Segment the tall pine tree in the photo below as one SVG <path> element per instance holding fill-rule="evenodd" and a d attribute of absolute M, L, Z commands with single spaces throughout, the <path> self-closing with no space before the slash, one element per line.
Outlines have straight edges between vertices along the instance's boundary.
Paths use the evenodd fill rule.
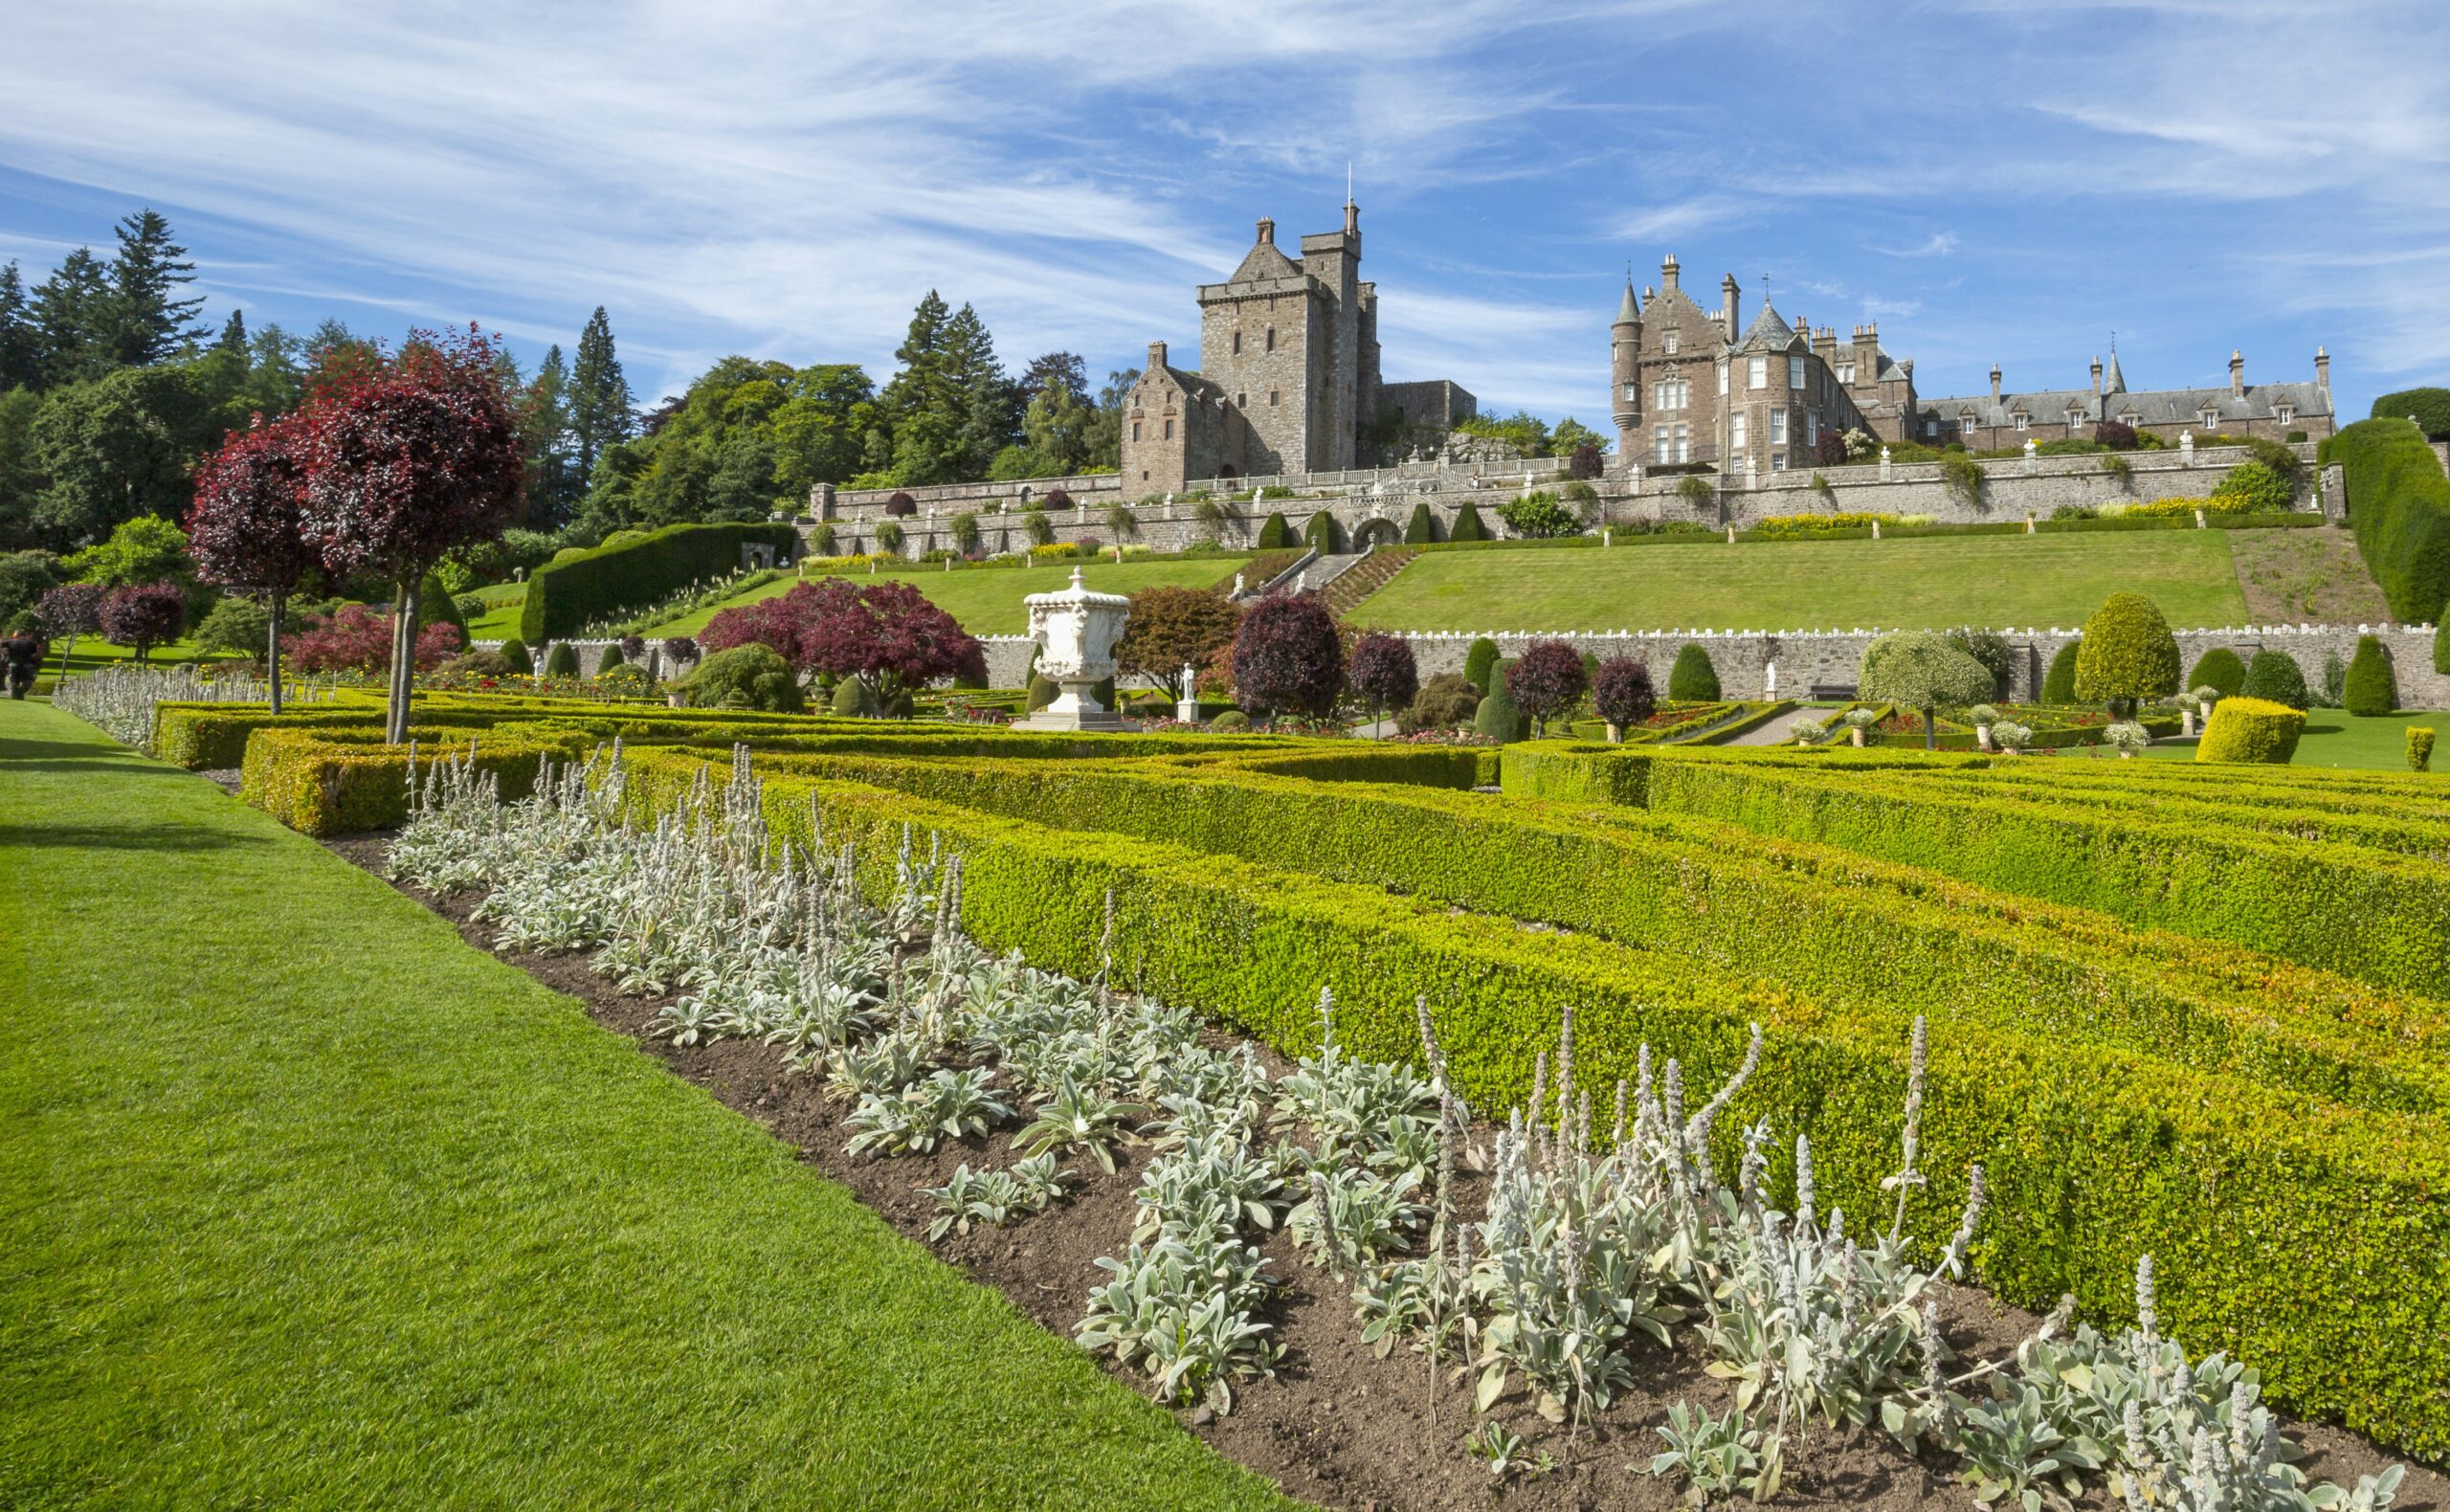
<path fill-rule="evenodd" d="M 107 351 L 115 366 L 141 366 L 163 361 L 202 337 L 204 331 L 193 323 L 203 297 L 176 297 L 193 281 L 193 264 L 186 259 L 188 250 L 173 241 L 167 221 L 149 208 L 120 221 L 117 231 L 119 246 L 111 270 Z"/>
<path fill-rule="evenodd" d="M 603 451 L 633 434 L 635 423 L 634 396 L 623 372 L 605 308 L 597 305 L 580 337 L 568 386 L 568 424 L 578 488 L 584 490 Z"/>
<path fill-rule="evenodd" d="M 958 479 L 983 478 L 996 452 L 1016 440 L 1021 413 L 1014 386 L 996 358 L 992 338 L 972 307 L 966 303 L 947 323 L 945 337 L 948 369 L 960 390 L 956 419 Z"/>
<path fill-rule="evenodd" d="M 242 311 L 234 308 L 225 322 L 217 342 L 219 348 L 244 354 L 248 349 L 248 336 Z"/>
<path fill-rule="evenodd" d="M 528 509 L 525 523 L 532 528 L 556 528 L 568 521 L 584 484 L 575 467 L 571 448 L 570 381 L 561 347 L 551 346 L 523 396 L 522 416 L 528 460 Z"/>
<path fill-rule="evenodd" d="M 33 293 L 33 309 L 39 350 L 40 381 L 46 388 L 101 376 L 113 366 L 108 345 L 112 328 L 112 288 L 104 264 L 86 247 L 72 251 Z"/>
<path fill-rule="evenodd" d="M 39 331 L 17 264 L 12 260 L 0 268 L 0 394 L 19 386 L 32 388 L 40 381 L 41 350 Z"/>

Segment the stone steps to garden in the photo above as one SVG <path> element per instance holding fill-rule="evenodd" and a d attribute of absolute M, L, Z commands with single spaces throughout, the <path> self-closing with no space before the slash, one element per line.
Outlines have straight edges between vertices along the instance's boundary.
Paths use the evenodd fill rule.
<path fill-rule="evenodd" d="M 1392 579 L 1417 553 L 1405 547 L 1376 548 L 1354 558 L 1328 582 L 1325 596 L 1331 614 L 1341 619 Z"/>

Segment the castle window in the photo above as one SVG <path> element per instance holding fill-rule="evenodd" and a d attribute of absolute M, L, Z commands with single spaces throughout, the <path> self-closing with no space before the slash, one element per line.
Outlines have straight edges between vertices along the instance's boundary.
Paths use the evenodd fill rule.
<path fill-rule="evenodd" d="M 1138 421 L 1133 421 L 1131 427 L 1131 440 L 1136 443 L 1142 441 L 1142 424 Z"/>
<path fill-rule="evenodd" d="M 2081 427 L 2084 422 L 2084 415 L 2082 410 L 2079 407 L 2070 407 L 2067 417 L 2067 422 L 2071 430 Z"/>
<path fill-rule="evenodd" d="M 1816 444 L 1819 438 L 1819 417 L 1816 411 L 1808 411 L 1806 417 L 1806 440 L 1808 444 Z"/>
<path fill-rule="evenodd" d="M 1629 382 L 1623 385 L 1622 399 L 1630 403 L 1638 401 L 1638 384 Z"/>
<path fill-rule="evenodd" d="M 1655 459 L 1658 464 L 1666 465 L 1674 460 L 1671 448 L 1670 429 L 1666 426 L 1661 425 L 1655 428 L 1654 436 Z"/>
<path fill-rule="evenodd" d="M 1236 408 L 1247 408 L 1247 392 L 1237 392 L 1236 396 Z"/>
<path fill-rule="evenodd" d="M 2020 432 L 2027 431 L 2029 424 L 2029 415 L 2019 411 L 2014 416 L 2014 430 Z"/>
<path fill-rule="evenodd" d="M 1856 368 L 1852 363 L 1840 363 L 1836 370 L 1838 383 L 1850 386 L 1854 384 Z"/>
<path fill-rule="evenodd" d="M 1654 387 L 1654 404 L 1657 409 L 1669 410 L 1685 408 L 1689 402 L 1689 381 L 1682 379 L 1665 379 L 1658 382 Z"/>
<path fill-rule="evenodd" d="M 1788 456 L 1783 453 L 1772 453 L 1771 464 L 1772 472 L 1786 470 L 1789 464 Z"/>
<path fill-rule="evenodd" d="M 1768 380 L 1767 374 L 1768 370 L 1767 358 L 1763 356 L 1753 356 L 1748 361 L 1748 380 L 1749 388 L 1755 389 L 1766 389 Z"/>
<path fill-rule="evenodd" d="M 1242 333 L 1237 329 L 1231 334 L 1231 351 L 1233 355 L 1240 355 L 1242 343 Z"/>
<path fill-rule="evenodd" d="M 1800 390 L 1806 387 L 1804 357 L 1791 354 L 1789 358 L 1789 385 L 1792 389 Z"/>
<path fill-rule="evenodd" d="M 1280 399 L 1280 394 L 1278 390 L 1271 390 L 1268 397 L 1269 408 L 1278 408 Z"/>
<path fill-rule="evenodd" d="M 1747 444 L 1748 415 L 1741 410 L 1731 414 L 1729 422 L 1729 445 L 1734 448 L 1741 448 Z"/>
<path fill-rule="evenodd" d="M 1971 411 L 1961 413 L 1959 422 L 1961 433 L 1969 436 L 1976 430 L 1976 419 Z"/>
<path fill-rule="evenodd" d="M 2217 409 L 2207 407 L 2200 413 L 2199 418 L 2203 426 L 2208 429 L 2216 429 L 2218 418 Z"/>
<path fill-rule="evenodd" d="M 1770 417 L 1770 440 L 1774 444 L 1785 444 L 1789 437 L 1789 411 L 1783 408 L 1771 411 Z"/>
<path fill-rule="evenodd" d="M 1723 360 L 1717 366 L 1717 386 L 1719 394 L 1725 396 L 1729 392 L 1730 373 L 1728 364 Z"/>
<path fill-rule="evenodd" d="M 2276 407 L 2276 418 L 2283 425 L 2286 425 L 2292 422 L 2294 417 L 2293 406 L 2283 404 Z"/>
<path fill-rule="evenodd" d="M 1679 349 L 1679 334 L 1672 330 L 1664 333 L 1662 339 L 1662 352 L 1669 355 L 1675 355 Z"/>
<path fill-rule="evenodd" d="M 1680 422 L 1674 428 L 1675 461 L 1682 463 L 1689 460 L 1689 425 Z"/>
<path fill-rule="evenodd" d="M 1170 419 L 1163 421 L 1164 439 L 1172 440 L 1174 432 L 1174 422 Z"/>
<path fill-rule="evenodd" d="M 1265 328 L 1265 349 L 1272 352 L 1275 348 L 1276 343 L 1276 333 L 1272 324 Z"/>

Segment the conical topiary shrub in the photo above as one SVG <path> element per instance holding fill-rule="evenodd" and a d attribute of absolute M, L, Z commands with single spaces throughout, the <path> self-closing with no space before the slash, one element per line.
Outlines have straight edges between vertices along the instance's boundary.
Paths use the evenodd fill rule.
<path fill-rule="evenodd" d="M 1490 671 L 1492 685 L 1481 700 L 1474 715 L 1474 727 L 1477 733 L 1504 743 L 1522 739 L 1526 721 L 1505 689 L 1506 676 L 1510 663 L 1499 662 Z"/>
<path fill-rule="evenodd" d="M 1339 523 L 1331 512 L 1323 510 L 1311 517 L 1304 528 L 1304 539 L 1308 545 L 1324 555 L 1336 553 L 1340 548 L 1342 534 Z"/>
<path fill-rule="evenodd" d="M 2235 652 L 2225 647 L 2216 647 L 2203 654 L 2186 678 L 2184 690 L 2190 692 L 2205 686 L 2213 687 L 2223 697 L 2237 696 L 2242 691 L 2245 675 L 2245 664 Z"/>
<path fill-rule="evenodd" d="M 1289 525 L 1281 512 L 1272 512 L 1263 523 L 1257 539 L 1257 548 L 1263 551 L 1293 548 L 1296 539 Z"/>
<path fill-rule="evenodd" d="M 2302 711 L 2310 708 L 2310 697 L 2303 671 L 2293 657 L 2284 652 L 2267 649 L 2257 653 L 2248 665 L 2241 690 L 2242 697 L 2282 704 Z"/>
<path fill-rule="evenodd" d="M 554 644 L 546 662 L 546 676 L 559 678 L 577 678 L 580 675 L 580 662 L 576 646 L 568 640 Z"/>
<path fill-rule="evenodd" d="M 532 655 L 523 640 L 513 635 L 501 646 L 500 652 L 512 675 L 534 676 L 534 663 Z"/>
<path fill-rule="evenodd" d="M 1407 545 L 1419 545 L 1433 544 L 1437 541 L 1435 515 L 1425 501 L 1416 503 L 1408 523 L 1403 538 L 1403 544 Z"/>
<path fill-rule="evenodd" d="M 1680 651 L 1671 670 L 1669 681 L 1669 698 L 1675 701 L 1717 701 L 1722 696 L 1720 681 L 1706 651 L 1697 643 L 1686 643 Z"/>
<path fill-rule="evenodd" d="M 1500 649 L 1489 637 L 1479 637 L 1468 647 L 1462 674 L 1483 697 L 1491 690 L 1491 681 L 1495 668 L 1500 660 Z"/>
<path fill-rule="evenodd" d="M 604 648 L 595 669 L 595 676 L 600 677 L 627 664 L 617 643 L 608 643 Z"/>
<path fill-rule="evenodd" d="M 2047 668 L 2040 692 L 2039 701 L 2046 705 L 2064 705 L 2076 702 L 2076 669 L 2080 641 L 2069 641 L 2055 655 Z"/>
<path fill-rule="evenodd" d="M 2398 705 L 2394 673 L 2387 652 L 2377 637 L 2368 634 L 2360 636 L 2344 683 L 2344 707 L 2350 715 L 2369 717 L 2388 715 Z"/>
<path fill-rule="evenodd" d="M 1481 519 L 1476 505 L 1466 504 L 1458 514 L 1450 529 L 1448 538 L 1450 542 L 1478 542 L 1489 539 L 1489 533 Z"/>

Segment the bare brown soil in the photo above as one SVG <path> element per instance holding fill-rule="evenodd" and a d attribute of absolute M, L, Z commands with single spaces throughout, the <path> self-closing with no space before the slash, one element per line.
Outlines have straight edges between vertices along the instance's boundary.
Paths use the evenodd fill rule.
<path fill-rule="evenodd" d="M 2391 617 L 2386 600 L 2357 549 L 2352 534 L 2341 526 L 2236 531 L 2229 533 L 2236 572 L 2247 605 L 2250 624 L 2298 623 L 2364 624 L 2387 622 Z"/>
<path fill-rule="evenodd" d="M 1230 1415 L 1180 1408 L 1177 1420 L 1215 1450 L 1311 1501 L 1350 1512 L 1432 1512 L 1447 1508 L 1664 1509 L 1683 1506 L 1678 1486 L 1647 1473 L 1668 1405 L 1682 1398 L 1723 1412 L 1730 1394 L 1704 1372 L 1699 1348 L 1651 1349 L 1637 1359 L 1637 1385 L 1576 1434 L 1542 1419 L 1516 1390 L 1491 1414 L 1553 1462 L 1500 1482 L 1459 1442 L 1473 1425 L 1469 1382 L 1433 1380 L 1426 1358 L 1401 1349 L 1383 1361 L 1363 1345 L 1346 1289 L 1300 1258 L 1281 1234 L 1261 1247 L 1290 1287 L 1272 1317 L 1288 1354 L 1274 1378 L 1236 1383 Z M 980 1169 L 1012 1164 L 1011 1128 L 925 1154 L 875 1160 L 844 1154 L 839 1105 L 810 1077 L 787 1074 L 778 1050 L 740 1040 L 680 1048 L 649 1034 L 656 1014 L 670 999 L 622 995 L 593 970 L 586 954 L 497 953 L 546 986 L 578 999 L 600 1025 L 630 1036 L 669 1069 L 791 1145 L 805 1162 L 851 1190 L 908 1238 L 923 1244 L 936 1211 L 919 1189 L 942 1185 L 961 1163 Z M 981 1228 L 927 1247 L 1060 1338 L 1073 1338 L 1091 1288 L 1106 1277 L 1093 1262 L 1126 1242 L 1146 1150 L 1125 1147 L 1111 1177 L 1091 1161 L 1070 1161 L 1085 1183 L 1057 1207 L 1001 1229 Z M 1910 1457 L 1882 1434 L 1846 1438 L 1822 1427 L 1788 1453 L 1789 1479 L 1777 1506 L 1902 1509 L 1972 1506 L 1945 1456 Z M 1983 1356 L 2007 1354 L 2038 1320 L 1967 1287 L 1942 1288 L 1943 1324 L 1953 1345 Z M 2347 1481 L 2392 1461 L 2367 1441 L 2333 1427 L 2301 1427 L 2309 1476 Z M 472 946 L 492 950 L 492 932 L 468 921 L 479 894 L 438 897 L 414 886 L 393 884 L 457 924 Z M 2397 1503 L 2412 1512 L 2450 1509 L 2450 1477 L 2413 1466 Z M 379 876 L 387 836 L 376 834 L 325 842 L 336 854 Z M 1476 1212 L 1485 1190 L 1476 1181 L 1458 1193 L 1459 1211 Z M 1105 1361 L 1110 1375 L 1145 1394 L 1147 1379 Z M 1261 1051 L 1272 1074 L 1289 1069 L 1281 1056 Z"/>

